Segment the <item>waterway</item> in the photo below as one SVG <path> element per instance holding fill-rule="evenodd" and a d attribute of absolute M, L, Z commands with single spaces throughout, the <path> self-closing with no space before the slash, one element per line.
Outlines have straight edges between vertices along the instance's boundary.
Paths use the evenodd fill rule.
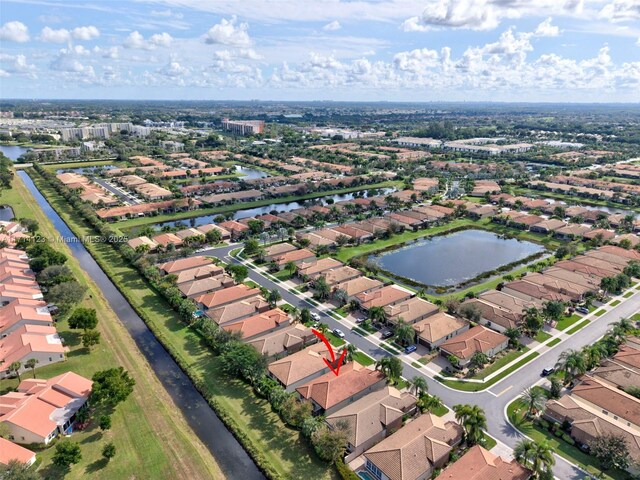
<path fill-rule="evenodd" d="M 0 145 L 0 152 L 4 154 L 8 158 L 13 161 L 17 161 L 19 157 L 25 153 L 26 153 L 31 149 L 20 146 L 12 145 Z"/>
<path fill-rule="evenodd" d="M 300 208 L 307 207 L 314 205 L 328 205 L 331 203 L 348 200 L 360 197 L 367 198 L 371 196 L 386 195 L 395 191 L 395 188 L 383 188 L 381 189 L 373 189 L 343 194 L 330 195 L 307 200 L 284 203 L 276 203 L 260 207 L 239 210 L 234 213 L 233 219 L 237 220 L 274 212 L 280 213 L 287 212 Z M 221 214 L 214 214 L 212 215 L 201 216 L 185 220 L 165 222 L 156 224 L 157 229 L 166 226 L 187 225 L 194 227 L 214 222 L 214 218 Z"/>
<path fill-rule="evenodd" d="M 244 480 L 263 479 L 265 478 L 240 444 L 225 426 L 196 389 L 191 381 L 172 358 L 85 248 L 77 239 L 69 228 L 38 190 L 26 172 L 20 170 L 18 173 L 46 215 L 53 223 L 60 237 L 68 239 L 68 246 L 83 269 L 99 287 L 112 308 L 126 328 L 151 366 L 153 370 L 193 430 L 212 454 L 227 478 L 240 478 Z"/>
<path fill-rule="evenodd" d="M 400 277 L 404 277 L 428 286 L 450 287 L 472 279 L 483 273 L 511 263 L 519 261 L 544 250 L 543 246 L 531 242 L 503 238 L 491 232 L 470 229 L 443 236 L 437 236 L 427 239 L 422 239 L 401 248 L 368 257 L 382 269 Z"/>
<path fill-rule="evenodd" d="M 251 180 L 256 179 L 265 178 L 269 176 L 269 174 L 261 170 L 249 168 L 250 167 L 245 167 L 241 165 L 234 165 L 236 173 L 242 174 L 244 180 Z"/>
<path fill-rule="evenodd" d="M 9 206 L 0 206 L 0 221 L 10 221 L 14 218 L 14 214 L 13 209 Z"/>

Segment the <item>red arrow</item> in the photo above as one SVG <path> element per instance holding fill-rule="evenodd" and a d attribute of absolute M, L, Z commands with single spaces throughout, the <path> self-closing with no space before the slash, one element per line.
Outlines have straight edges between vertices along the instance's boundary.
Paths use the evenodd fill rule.
<path fill-rule="evenodd" d="M 346 349 L 343 349 L 337 363 L 336 364 L 335 355 L 333 349 L 327 338 L 320 332 L 312 328 L 312 332 L 325 344 L 329 351 L 331 355 L 331 363 L 327 358 L 323 358 L 323 359 L 327 365 L 336 376 L 339 374 L 340 367 L 343 363 L 343 360 L 346 354 Z"/>

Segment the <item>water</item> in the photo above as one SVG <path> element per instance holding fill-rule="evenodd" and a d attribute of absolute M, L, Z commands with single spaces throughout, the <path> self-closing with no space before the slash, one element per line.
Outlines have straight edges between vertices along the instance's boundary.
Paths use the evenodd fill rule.
<path fill-rule="evenodd" d="M 0 145 L 0 151 L 8 158 L 13 161 L 17 161 L 19 157 L 31 149 L 19 146 L 7 145 Z"/>
<path fill-rule="evenodd" d="M 83 167 L 79 168 L 61 168 L 56 170 L 56 174 L 59 174 L 63 172 L 72 172 L 81 174 L 84 173 L 92 173 L 96 170 L 102 169 L 103 170 L 109 170 L 114 169 L 119 167 L 112 165 L 104 165 L 102 166 Z"/>
<path fill-rule="evenodd" d="M 242 173 L 243 175 L 242 179 L 247 180 L 265 178 L 269 176 L 266 172 L 259 170 L 246 167 L 239 165 L 234 165 L 236 173 Z"/>
<path fill-rule="evenodd" d="M 234 213 L 233 219 L 237 220 L 239 219 L 253 217 L 275 211 L 279 213 L 286 212 L 301 208 L 319 204 L 324 205 L 328 205 L 327 200 L 331 199 L 335 202 L 350 200 L 360 197 L 366 198 L 370 196 L 382 195 L 386 195 L 396 190 L 393 188 L 386 188 L 382 189 L 374 189 L 343 194 L 339 194 L 316 198 L 305 201 L 299 201 L 284 203 L 276 203 L 264 206 L 239 210 Z M 184 220 L 166 222 L 155 224 L 159 228 L 166 226 L 171 226 L 187 224 L 191 227 L 212 223 L 220 213 L 211 215 L 202 216 Z"/>
<path fill-rule="evenodd" d="M 214 457 L 221 468 L 226 478 L 241 478 L 245 480 L 261 479 L 265 478 L 239 443 L 209 406 L 190 380 L 160 343 L 124 297 L 103 271 L 86 249 L 38 190 L 26 172 L 18 171 L 21 177 L 45 214 L 53 223 L 60 238 L 65 240 L 74 257 L 78 260 L 82 268 L 94 281 L 99 287 L 113 310 L 145 356 L 154 372 L 186 419 L 188 423 Z"/>
<path fill-rule="evenodd" d="M 14 218 L 14 214 L 13 209 L 9 206 L 0 206 L 0 221 L 10 221 Z"/>
<path fill-rule="evenodd" d="M 369 257 L 383 269 L 399 276 L 430 286 L 453 286 L 472 279 L 483 273 L 543 251 L 544 247 L 531 242 L 500 238 L 496 234 L 480 230 L 465 230 L 445 236 L 439 236 L 418 241 L 400 249 Z"/>

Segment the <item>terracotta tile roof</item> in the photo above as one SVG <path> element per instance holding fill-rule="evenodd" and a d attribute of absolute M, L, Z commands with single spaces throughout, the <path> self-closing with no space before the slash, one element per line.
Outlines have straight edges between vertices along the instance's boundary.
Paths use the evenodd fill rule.
<path fill-rule="evenodd" d="M 413 323 L 417 320 L 425 316 L 436 314 L 439 312 L 439 307 L 434 304 L 416 296 L 395 304 L 384 307 L 385 314 L 390 322 L 395 323 L 400 319 L 401 319 L 408 323 Z"/>
<path fill-rule="evenodd" d="M 613 357 L 616 361 L 624 364 L 634 368 L 640 369 L 640 350 L 628 345 L 622 345 L 617 354 Z"/>
<path fill-rule="evenodd" d="M 157 247 L 157 243 L 146 236 L 139 237 L 133 238 L 126 243 L 135 250 L 139 245 L 145 245 L 149 246 L 149 251 L 153 250 Z"/>
<path fill-rule="evenodd" d="M 35 453 L 10 441 L 0 437 L 0 464 L 7 465 L 13 460 L 16 460 L 21 463 L 26 464 L 31 464 L 35 459 Z"/>
<path fill-rule="evenodd" d="M 270 357 L 280 354 L 288 350 L 294 350 L 300 348 L 306 343 L 311 343 L 316 338 L 311 329 L 300 324 L 296 324 L 285 327 L 247 342 L 251 345 L 261 354 Z"/>
<path fill-rule="evenodd" d="M 183 283 L 191 281 L 205 278 L 219 275 L 225 272 L 223 268 L 212 263 L 210 264 L 182 270 L 176 273 L 176 284 L 179 285 Z"/>
<path fill-rule="evenodd" d="M 33 352 L 54 354 L 63 354 L 68 351 L 68 347 L 63 346 L 55 327 L 51 326 L 34 325 L 26 324 L 18 328 L 5 337 L 0 339 L 0 362 L 9 365 L 15 361 L 22 361 L 28 358 Z"/>
<path fill-rule="evenodd" d="M 201 267 L 214 264 L 210 259 L 203 256 L 195 256 L 180 259 L 164 263 L 159 266 L 161 270 L 168 274 L 178 273 L 184 270 L 189 270 L 197 267 Z"/>
<path fill-rule="evenodd" d="M 310 275 L 310 276 L 314 281 L 321 277 L 325 278 L 327 284 L 331 286 L 359 277 L 363 274 L 358 270 L 348 266 L 344 265 L 342 266 L 322 271 L 318 273 Z"/>
<path fill-rule="evenodd" d="M 375 391 L 330 415 L 326 419 L 327 423 L 334 426 L 341 421 L 346 422 L 349 426 L 349 434 L 348 441 L 352 446 L 357 447 L 383 432 L 388 426 L 402 419 L 405 413 L 415 408 L 417 399 L 407 391 L 402 393 L 392 386 L 386 386 L 381 390 Z"/>
<path fill-rule="evenodd" d="M 623 419 L 631 422 L 640 428 L 640 400 L 610 385 L 595 377 L 583 376 L 580 383 L 573 388 L 571 394 L 572 397 L 578 397 L 590 403 L 598 406 Z"/>
<path fill-rule="evenodd" d="M 408 299 L 413 295 L 409 292 L 394 285 L 389 285 L 370 292 L 365 292 L 357 294 L 356 296 L 362 308 L 369 309 L 373 307 L 383 307 L 393 303 Z"/>
<path fill-rule="evenodd" d="M 183 242 L 181 238 L 176 235 L 172 233 L 163 233 L 153 237 L 152 240 L 159 245 L 166 246 L 172 244 L 176 246 L 180 246 Z"/>
<path fill-rule="evenodd" d="M 296 262 L 307 259 L 311 258 L 315 258 L 315 254 L 309 250 L 305 249 L 296 250 L 284 253 L 273 258 L 273 260 L 277 265 L 282 266 L 286 264 L 291 261 Z"/>
<path fill-rule="evenodd" d="M 314 274 L 322 272 L 330 269 L 340 267 L 345 265 L 337 260 L 330 257 L 320 259 L 313 259 L 308 261 L 304 261 L 298 264 L 298 273 L 302 275 L 306 275 L 310 276 Z"/>
<path fill-rule="evenodd" d="M 560 301 L 567 302 L 571 300 L 571 297 L 564 295 L 553 290 L 548 289 L 543 285 L 529 282 L 523 279 L 510 282 L 504 285 L 503 289 L 508 289 L 544 301 Z"/>
<path fill-rule="evenodd" d="M 435 465 L 440 465 L 445 462 L 453 446 L 461 441 L 463 430 L 457 423 L 450 421 L 446 422 L 441 418 L 429 413 L 418 417 L 367 451 L 363 455 L 384 473 L 389 480 L 414 480 L 426 474 L 430 474 Z"/>
<path fill-rule="evenodd" d="M 322 408 L 327 410 L 354 395 L 370 387 L 380 381 L 386 378 L 381 372 L 375 370 L 371 370 L 355 362 L 350 362 L 341 367 L 340 374 L 336 376 L 333 372 L 329 372 L 296 389 L 296 390 L 304 399 L 311 399 Z"/>
<path fill-rule="evenodd" d="M 232 332 L 240 332 L 241 338 L 246 339 L 253 337 L 277 328 L 288 323 L 290 319 L 289 315 L 278 307 L 250 317 L 230 325 L 223 326 L 223 329 Z"/>
<path fill-rule="evenodd" d="M 178 286 L 179 289 L 184 296 L 193 298 L 194 297 L 210 292 L 233 286 L 235 282 L 234 282 L 233 278 L 225 274 L 223 274 L 216 276 L 211 276 L 182 283 Z"/>
<path fill-rule="evenodd" d="M 440 312 L 414 324 L 413 327 L 417 335 L 430 343 L 435 342 L 461 329 L 468 325 L 467 322 L 459 318 L 449 315 L 444 312 Z"/>
<path fill-rule="evenodd" d="M 506 336 L 488 329 L 479 325 L 464 332 L 443 343 L 439 348 L 461 359 L 469 359 L 477 351 L 486 352 L 509 340 Z"/>
<path fill-rule="evenodd" d="M 367 277 L 362 276 L 362 277 L 357 278 L 344 282 L 338 284 L 334 286 L 334 291 L 340 289 L 346 291 L 348 296 L 353 296 L 362 292 L 370 291 L 379 288 L 383 286 L 383 283 L 378 280 Z"/>
<path fill-rule="evenodd" d="M 271 245 L 265 248 L 265 257 L 279 256 L 285 253 L 297 250 L 297 247 L 286 242 L 282 243 Z"/>
<path fill-rule="evenodd" d="M 242 284 L 214 292 L 208 293 L 197 298 L 196 301 L 203 304 L 207 308 L 213 308 L 257 295 L 261 293 L 259 288 L 251 288 L 243 284 Z"/>
<path fill-rule="evenodd" d="M 522 466 L 515 460 L 508 462 L 478 445 L 474 445 L 463 456 L 454 463 L 445 469 L 439 476 L 442 480 L 529 480 L 532 476 L 532 472 Z"/>
<path fill-rule="evenodd" d="M 268 367 L 269 372 L 280 381 L 283 385 L 288 386 L 320 372 L 327 372 L 328 368 L 323 359 L 330 358 L 330 353 L 324 343 L 318 343 L 300 351 L 273 362 Z"/>
<path fill-rule="evenodd" d="M 554 267 L 564 269 L 570 271 L 576 272 L 580 272 L 595 276 L 602 278 L 609 276 L 617 275 L 615 270 L 605 269 L 598 267 L 582 263 L 572 260 L 563 260 L 554 264 Z"/>

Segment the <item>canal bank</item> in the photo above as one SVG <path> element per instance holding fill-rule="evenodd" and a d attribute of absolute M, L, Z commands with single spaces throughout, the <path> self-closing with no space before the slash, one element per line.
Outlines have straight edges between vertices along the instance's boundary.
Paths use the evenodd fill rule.
<path fill-rule="evenodd" d="M 193 431 L 210 451 L 228 478 L 263 479 L 263 475 L 237 440 L 225 426 L 195 387 L 191 381 L 114 284 L 71 230 L 40 192 L 26 172 L 20 171 L 19 175 L 44 212 L 51 220 L 60 238 L 66 238 L 68 246 L 74 256 L 102 291 L 109 304 L 138 346 L 158 378 L 186 419 Z"/>

